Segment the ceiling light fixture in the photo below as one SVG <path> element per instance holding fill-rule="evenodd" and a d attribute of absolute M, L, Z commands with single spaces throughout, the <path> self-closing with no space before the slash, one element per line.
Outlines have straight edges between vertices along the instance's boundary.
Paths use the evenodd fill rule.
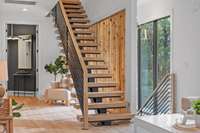
<path fill-rule="evenodd" d="M 27 8 L 23 8 L 23 9 L 21 10 L 25 12 L 29 10 Z"/>

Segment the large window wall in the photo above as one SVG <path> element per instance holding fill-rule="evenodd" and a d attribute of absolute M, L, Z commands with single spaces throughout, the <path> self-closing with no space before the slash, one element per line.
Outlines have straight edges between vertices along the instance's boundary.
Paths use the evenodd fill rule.
<path fill-rule="evenodd" d="M 170 17 L 166 17 L 164 18 L 140 25 L 138 29 L 138 44 L 139 42 L 138 48 L 139 68 L 139 73 L 138 77 L 139 81 L 139 108 L 144 104 L 147 99 L 152 93 L 155 88 L 159 82 L 166 74 L 170 72 Z"/>

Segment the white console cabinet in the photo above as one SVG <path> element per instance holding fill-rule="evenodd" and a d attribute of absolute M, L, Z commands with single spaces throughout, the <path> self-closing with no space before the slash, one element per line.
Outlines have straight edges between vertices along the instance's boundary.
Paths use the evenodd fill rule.
<path fill-rule="evenodd" d="M 176 122 L 176 121 L 180 121 L 183 117 L 182 115 L 178 114 L 167 114 L 169 115 L 164 115 L 146 116 L 136 117 L 134 123 L 134 125 L 135 133 L 200 133 L 200 129 L 195 128 L 190 130 L 190 129 L 185 130 L 183 129 L 178 130 L 173 127 Z"/>

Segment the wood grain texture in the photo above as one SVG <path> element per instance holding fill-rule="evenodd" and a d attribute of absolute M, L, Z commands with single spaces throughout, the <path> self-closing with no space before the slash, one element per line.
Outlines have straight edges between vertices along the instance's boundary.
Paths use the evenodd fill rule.
<path fill-rule="evenodd" d="M 81 129 L 81 125 L 82 123 L 77 120 L 77 115 L 81 115 L 81 114 L 80 110 L 74 109 L 75 108 L 69 106 L 67 107 L 63 105 L 51 105 L 47 104 L 43 101 L 40 100 L 35 97 L 12 97 L 19 103 L 23 103 L 25 104 L 24 108 L 20 111 L 22 115 L 23 116 L 17 119 L 14 119 L 14 133 L 134 133 L 134 128 L 133 123 L 122 123 L 119 125 L 105 126 L 95 127 L 89 124 L 89 130 L 83 130 Z M 103 117 L 103 118 L 96 116 L 95 120 L 96 119 L 102 119 L 106 117 Z M 121 117 L 119 116 L 113 116 L 116 117 Z M 93 121 L 94 117 L 92 117 Z M 131 114 L 126 114 L 129 115 Z M 111 116 L 110 119 L 112 118 Z"/>
<path fill-rule="evenodd" d="M 102 53 L 102 54 L 104 57 L 106 64 L 107 65 L 109 69 L 109 74 L 110 72 L 113 76 L 112 81 L 114 81 L 117 83 L 119 83 L 117 88 L 122 91 L 125 91 L 125 12 L 124 10 L 117 13 L 112 16 L 106 18 L 99 22 L 98 22 L 91 26 L 91 30 L 95 32 L 96 40 L 97 45 L 98 43 L 98 47 Z M 100 81 L 102 82 L 107 80 L 109 79 L 101 79 Z"/>
<path fill-rule="evenodd" d="M 12 100 L 10 99 L 4 99 L 4 102 L 2 106 L 0 106 L 0 125 L 3 125 L 5 128 L 7 133 L 13 133 L 13 123 L 12 108 Z"/>
<path fill-rule="evenodd" d="M 88 81 L 87 83 L 88 79 L 87 68 L 84 61 L 80 50 L 75 36 L 73 32 L 73 30 L 69 21 L 69 19 L 65 10 L 66 6 L 72 7 L 76 9 L 82 7 L 79 5 L 63 5 L 65 4 L 61 1 L 63 0 L 59 0 L 59 6 L 61 11 L 64 18 L 65 24 L 68 29 L 68 34 L 70 43 L 68 44 L 69 46 L 69 52 L 72 52 L 70 53 L 69 54 L 69 61 L 71 60 L 72 63 L 69 63 L 70 68 L 72 75 L 73 79 L 78 79 L 75 81 L 75 85 L 76 89 L 82 89 L 83 91 L 83 95 L 81 99 L 79 98 L 80 101 L 84 103 L 84 104 L 81 105 L 83 106 L 82 110 L 84 117 L 84 124 L 83 128 L 88 129 Z M 73 61 L 77 61 L 76 65 L 75 63 L 74 65 Z M 80 77 L 76 77 L 77 73 L 79 76 Z M 78 66 L 78 70 L 77 68 L 76 66 Z M 81 81 L 81 85 L 80 83 Z"/>

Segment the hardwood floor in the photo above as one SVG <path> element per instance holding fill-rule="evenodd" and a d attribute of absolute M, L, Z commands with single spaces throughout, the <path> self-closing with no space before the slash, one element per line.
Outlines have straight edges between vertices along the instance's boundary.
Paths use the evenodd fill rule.
<path fill-rule="evenodd" d="M 95 127 L 91 125 L 90 126 L 89 130 L 81 130 L 82 124 L 81 122 L 77 121 L 76 116 L 82 113 L 78 110 L 77 110 L 72 107 L 67 107 L 63 105 L 49 105 L 41 101 L 34 97 L 12 97 L 18 101 L 19 103 L 23 103 L 25 104 L 24 108 L 20 111 L 23 117 L 17 118 L 14 121 L 14 133 L 132 133 L 134 132 L 132 123 L 127 124 L 127 123 L 122 124 L 118 125 L 99 127 Z"/>

